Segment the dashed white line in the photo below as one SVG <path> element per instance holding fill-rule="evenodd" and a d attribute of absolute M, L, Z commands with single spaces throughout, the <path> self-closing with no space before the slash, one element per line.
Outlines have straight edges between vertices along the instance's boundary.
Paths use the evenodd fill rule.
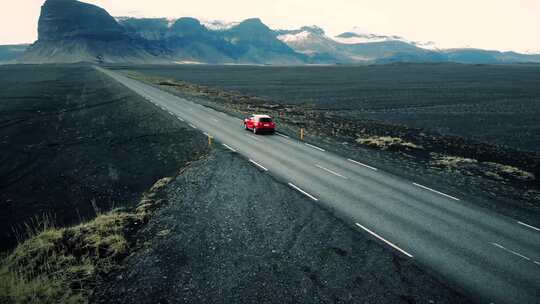
<path fill-rule="evenodd" d="M 226 144 L 222 144 L 222 145 L 233 152 L 238 152 L 236 150 Z"/>
<path fill-rule="evenodd" d="M 334 171 L 317 164 L 315 166 L 319 168 L 332 174 L 345 179 L 349 179 L 348 178 Z"/>
<path fill-rule="evenodd" d="M 396 245 L 385 239 L 374 232 L 358 223 L 356 223 L 357 226 L 374 236 L 380 240 L 384 242 L 393 248 L 397 250 L 410 258 L 413 258 L 413 255 L 410 254 L 404 250 L 400 248 Z"/>
<path fill-rule="evenodd" d="M 182 117 L 177 116 L 177 119 L 183 122 L 184 122 L 184 119 L 180 118 Z"/>
<path fill-rule="evenodd" d="M 208 137 L 210 137 L 210 135 L 206 132 L 204 132 L 202 133 Z"/>
<path fill-rule="evenodd" d="M 318 199 L 310 194 L 303 190 L 297 186 L 291 183 L 288 183 L 289 187 L 290 185 L 291 187 L 305 195 L 315 201 L 318 201 Z"/>
<path fill-rule="evenodd" d="M 352 159 L 347 159 L 348 161 L 356 164 L 370 169 L 376 171 L 378 171 L 378 169 L 374 167 L 364 164 L 360 162 L 356 161 Z"/>
<path fill-rule="evenodd" d="M 249 161 L 258 167 L 265 171 L 268 171 L 268 169 L 263 166 L 255 161 L 251 159 L 249 159 Z"/>
<path fill-rule="evenodd" d="M 314 145 L 308 144 L 310 143 L 305 143 L 305 145 L 318 150 L 323 152 L 327 151 L 323 149 Z"/>
<path fill-rule="evenodd" d="M 497 243 L 491 243 L 492 245 L 510 253 L 522 258 L 526 260 L 530 261 L 531 259 L 515 251 L 509 249 Z"/>
<path fill-rule="evenodd" d="M 536 261 L 534 261 L 534 264 L 536 264 L 540 266 L 540 262 Z"/>
<path fill-rule="evenodd" d="M 193 128 L 193 129 L 197 129 L 197 127 L 190 123 L 189 126 Z"/>
<path fill-rule="evenodd" d="M 461 200 L 457 198 L 447 194 L 441 192 L 428 187 L 422 185 L 417 183 L 413 183 L 413 185 L 414 185 L 421 188 L 438 194 L 449 198 L 458 201 L 460 201 Z"/>
<path fill-rule="evenodd" d="M 528 224 L 524 223 L 520 221 L 518 221 L 518 225 L 519 224 L 532 229 L 538 231 L 540 231 L 540 228 L 535 227 Z"/>
<path fill-rule="evenodd" d="M 169 114 L 174 116 L 174 114 L 170 111 L 168 111 Z"/>

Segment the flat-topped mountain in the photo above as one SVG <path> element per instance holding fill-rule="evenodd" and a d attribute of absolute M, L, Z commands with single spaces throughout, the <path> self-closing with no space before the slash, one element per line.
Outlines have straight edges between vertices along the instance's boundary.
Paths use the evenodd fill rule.
<path fill-rule="evenodd" d="M 158 57 L 153 56 L 144 45 L 144 41 L 133 40 L 127 35 L 125 29 L 117 23 L 115 19 L 100 7 L 73 0 L 47 0 L 42 7 L 38 25 L 38 40 L 30 46 L 20 61 L 28 63 L 73 62 L 88 61 L 95 62 L 158 61 Z"/>
<path fill-rule="evenodd" d="M 123 39 L 124 29 L 103 9 L 93 5 L 73 0 L 48 0 L 43 5 L 38 24 L 38 32 L 40 40 L 49 41 L 55 41 L 65 39 L 74 39 L 83 38 L 106 41 L 113 41 Z"/>

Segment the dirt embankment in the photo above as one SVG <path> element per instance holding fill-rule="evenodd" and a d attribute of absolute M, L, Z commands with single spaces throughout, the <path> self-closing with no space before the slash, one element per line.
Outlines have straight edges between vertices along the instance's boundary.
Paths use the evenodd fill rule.
<path fill-rule="evenodd" d="M 79 65 L 57 65 L 29 66 L 13 65 L 0 67 L 0 250 L 12 247 L 18 238 L 25 239 L 26 224 L 31 226 L 47 217 L 59 225 L 67 225 L 94 218 L 97 209 L 104 211 L 121 206 L 132 206 L 136 204 L 141 194 L 159 178 L 173 174 L 178 168 L 205 151 L 206 145 L 201 135 L 189 129 L 163 112 L 89 66 Z"/>
<path fill-rule="evenodd" d="M 314 203 L 252 166 L 236 155 L 217 148 L 207 159 L 194 163 L 167 186 L 166 195 L 167 206 L 159 210 L 146 227 L 138 233 L 139 250 L 128 258 L 123 271 L 110 277 L 110 282 L 99 287 L 93 301 L 97 303 L 467 303 L 466 299 L 442 284 L 437 279 L 422 271 L 411 261 L 348 226 Z"/>
<path fill-rule="evenodd" d="M 276 118 L 280 131 L 297 138 L 301 127 L 305 130 L 306 140 L 315 142 L 328 149 L 352 158 L 356 157 L 387 171 L 470 200 L 471 202 L 515 218 L 540 225 L 540 154 L 533 152 L 523 151 L 504 146 L 492 145 L 456 136 L 443 135 L 429 130 L 412 128 L 407 126 L 380 122 L 361 118 L 360 111 L 350 110 L 346 111 L 319 108 L 315 105 L 305 104 L 289 104 L 277 103 L 268 98 L 246 95 L 239 93 L 163 77 L 151 76 L 131 71 L 125 71 L 129 76 L 155 85 L 170 92 L 231 114 L 240 117 L 256 112 L 268 113 Z"/>
<path fill-rule="evenodd" d="M 163 198 L 163 190 L 172 179 L 168 177 L 159 180 L 145 193 L 136 208 L 130 210 L 124 209 L 116 209 L 99 215 L 90 221 L 69 227 L 59 228 L 52 223 L 46 223 L 28 239 L 17 246 L 13 252 L 0 259 L 0 303 L 27 304 L 55 304 L 59 303 L 82 304 L 88 303 L 90 296 L 95 292 L 95 288 L 104 278 L 121 269 L 123 260 L 131 253 L 136 232 L 146 224 L 157 209 L 166 203 Z"/>

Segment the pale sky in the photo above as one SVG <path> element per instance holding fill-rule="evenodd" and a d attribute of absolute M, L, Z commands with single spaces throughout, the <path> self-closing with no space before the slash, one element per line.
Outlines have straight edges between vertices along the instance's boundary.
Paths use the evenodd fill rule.
<path fill-rule="evenodd" d="M 328 35 L 335 35 L 357 27 L 368 33 L 399 35 L 413 41 L 434 41 L 440 48 L 467 47 L 540 53 L 540 0 L 347 0 L 334 0 L 330 1 L 314 0 L 183 0 L 87 0 L 85 1 L 102 7 L 114 16 L 160 17 L 174 18 L 188 16 L 210 20 L 238 21 L 252 17 L 259 17 L 272 28 L 295 28 L 305 25 L 317 25 L 325 29 Z M 41 6 L 45 0 L 25 0 L 5 1 L 0 6 L 0 44 L 24 43 L 36 41 L 37 37 L 37 22 Z"/>

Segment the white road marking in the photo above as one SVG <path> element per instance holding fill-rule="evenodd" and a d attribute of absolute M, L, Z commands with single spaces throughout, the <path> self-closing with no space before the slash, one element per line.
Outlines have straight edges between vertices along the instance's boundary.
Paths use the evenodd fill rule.
<path fill-rule="evenodd" d="M 182 117 L 177 116 L 177 119 L 183 122 L 184 122 L 184 119 L 180 118 Z"/>
<path fill-rule="evenodd" d="M 540 228 L 535 227 L 527 224 L 520 221 L 518 221 L 518 225 L 519 224 L 532 229 L 538 231 L 540 231 Z"/>
<path fill-rule="evenodd" d="M 297 186 L 291 183 L 288 183 L 289 187 L 290 185 L 291 187 L 305 195 L 315 201 L 317 201 L 319 200 L 310 194 L 306 192 Z"/>
<path fill-rule="evenodd" d="M 233 152 L 238 152 L 236 150 L 226 144 L 222 144 L 222 145 Z"/>
<path fill-rule="evenodd" d="M 362 163 L 354 160 L 353 159 L 349 159 L 347 160 L 358 165 L 360 165 L 364 167 L 368 168 L 375 171 L 378 171 L 378 169 L 376 168 Z"/>
<path fill-rule="evenodd" d="M 290 139 L 290 137 L 281 133 L 276 133 L 277 135 L 285 138 Z"/>
<path fill-rule="evenodd" d="M 490 243 L 494 246 L 504 250 L 515 255 L 524 259 L 530 261 L 530 258 L 527 257 L 515 251 L 508 249 L 501 245 L 497 243 Z"/>
<path fill-rule="evenodd" d="M 430 188 L 417 183 L 413 183 L 413 185 L 424 189 L 441 195 L 457 201 L 459 201 L 461 200 L 457 198 L 447 194 L 441 192 Z"/>
<path fill-rule="evenodd" d="M 374 232 L 365 227 L 358 223 L 356 223 L 357 226 L 374 236 L 380 240 L 384 242 L 395 249 L 402 253 L 410 258 L 413 258 L 413 255 L 410 254 L 404 250 L 400 248 L 396 245 L 392 243 L 380 236 Z"/>
<path fill-rule="evenodd" d="M 334 171 L 324 167 L 317 164 L 315 166 L 319 168 L 332 174 L 345 179 L 349 179 L 348 178 Z"/>
<path fill-rule="evenodd" d="M 194 129 L 197 129 L 197 127 L 190 123 L 189 126 L 190 126 Z"/>
<path fill-rule="evenodd" d="M 249 161 L 260 168 L 265 171 L 268 171 L 268 169 L 258 163 L 251 159 L 249 159 Z"/>
<path fill-rule="evenodd" d="M 170 111 L 168 111 L 169 114 L 174 116 L 174 114 Z"/>
<path fill-rule="evenodd" d="M 318 150 L 323 152 L 327 151 L 319 147 L 312 145 L 308 143 L 305 143 L 305 145 Z"/>
<path fill-rule="evenodd" d="M 534 261 L 535 264 L 540 265 L 540 262 L 536 261 Z"/>
<path fill-rule="evenodd" d="M 211 137 L 207 132 L 203 132 L 203 134 L 207 136 L 207 137 Z"/>

